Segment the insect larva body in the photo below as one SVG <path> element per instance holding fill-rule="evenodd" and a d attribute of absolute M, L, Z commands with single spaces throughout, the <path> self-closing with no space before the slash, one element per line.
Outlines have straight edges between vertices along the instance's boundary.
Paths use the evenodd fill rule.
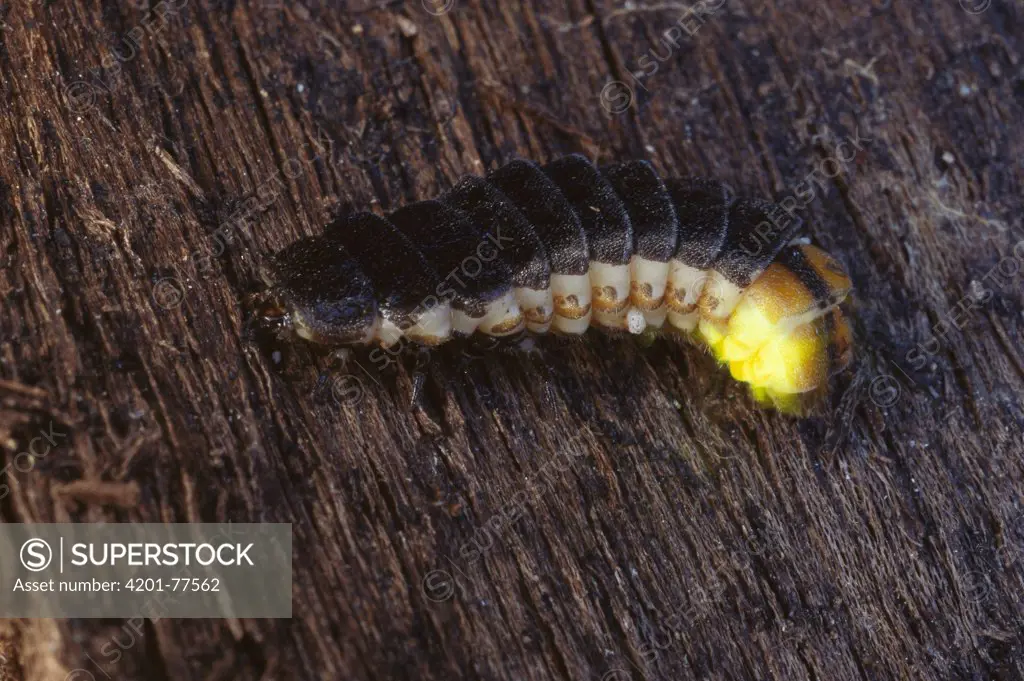
<path fill-rule="evenodd" d="M 364 211 L 335 220 L 321 236 L 299 240 L 275 255 L 269 296 L 278 312 L 274 320 L 307 340 L 326 345 L 380 344 L 390 348 L 404 338 L 429 346 L 476 333 L 503 338 L 520 332 L 582 334 L 592 325 L 636 334 L 666 328 L 697 333 L 738 380 L 749 382 L 757 396 L 779 402 L 820 387 L 850 359 L 850 330 L 838 306 L 852 289 L 848 277 L 832 258 L 813 246 L 792 242 L 801 222 L 771 203 L 734 197 L 720 181 L 690 178 L 662 180 L 648 162 L 635 160 L 598 169 L 583 156 L 571 155 L 541 167 L 527 161 L 516 160 L 482 178 L 466 177 L 439 199 L 412 203 L 384 218 Z"/>

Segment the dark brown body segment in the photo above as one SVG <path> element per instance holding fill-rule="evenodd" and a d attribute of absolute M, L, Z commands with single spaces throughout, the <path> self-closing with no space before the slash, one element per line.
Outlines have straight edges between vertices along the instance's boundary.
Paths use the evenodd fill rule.
<path fill-rule="evenodd" d="M 368 212 L 359 212 L 331 223 L 325 231 L 325 237 L 343 245 L 357 262 L 372 284 L 379 309 L 383 317 L 402 327 L 411 324 L 413 312 L 431 303 L 439 287 L 439 279 L 435 270 L 412 241 L 387 219 Z"/>
<path fill-rule="evenodd" d="M 668 262 L 675 253 L 678 241 L 678 219 L 665 185 L 650 163 L 643 161 L 632 161 L 603 167 L 601 171 L 626 206 L 633 230 L 633 254 L 652 261 Z"/>
<path fill-rule="evenodd" d="M 732 204 L 729 214 L 727 235 L 722 249 L 714 264 L 714 268 L 740 288 L 746 288 L 775 258 L 800 228 L 802 221 L 790 215 L 774 204 L 756 199 L 739 199 Z"/>
<path fill-rule="evenodd" d="M 410 239 L 436 270 L 441 281 L 441 295 L 452 301 L 452 305 L 472 317 L 483 316 L 486 304 L 512 290 L 511 273 L 505 261 L 495 258 L 486 262 L 479 256 L 491 257 L 493 251 L 486 247 L 490 242 L 473 225 L 464 213 L 440 201 L 428 200 L 411 204 L 391 214 L 390 218 L 400 231 Z"/>
<path fill-rule="evenodd" d="M 611 185 L 585 156 L 575 154 L 556 160 L 544 167 L 545 172 L 550 176 L 576 212 L 587 239 L 590 259 L 612 265 L 628 265 L 633 251 L 633 230 L 626 206 Z"/>
<path fill-rule="evenodd" d="M 588 272 L 589 252 L 585 234 L 575 211 L 553 181 L 536 165 L 528 161 L 516 160 L 488 174 L 488 181 L 505 194 L 524 215 L 544 244 L 550 263 L 552 273 L 568 275 L 584 275 Z"/>
<path fill-rule="evenodd" d="M 339 242 L 322 237 L 309 237 L 293 242 L 273 258 L 272 273 L 277 293 L 291 314 L 301 319 L 300 332 L 310 340 L 328 345 L 358 342 L 369 334 L 376 323 L 377 310 L 372 283 L 359 266 L 357 261 Z"/>
<path fill-rule="evenodd" d="M 700 270 L 707 270 L 719 255 L 725 242 L 728 226 L 729 209 L 732 198 L 726 186 L 719 181 L 700 178 L 681 178 L 666 181 L 666 186 L 675 208 L 679 223 L 678 244 L 674 257 L 685 264 Z"/>
<path fill-rule="evenodd" d="M 476 176 L 466 176 L 440 200 L 466 214 L 469 221 L 498 249 L 500 258 L 508 264 L 511 270 L 513 286 L 544 290 L 550 286 L 550 263 L 543 243 L 526 218 L 515 206 L 510 199 L 484 179 Z"/>

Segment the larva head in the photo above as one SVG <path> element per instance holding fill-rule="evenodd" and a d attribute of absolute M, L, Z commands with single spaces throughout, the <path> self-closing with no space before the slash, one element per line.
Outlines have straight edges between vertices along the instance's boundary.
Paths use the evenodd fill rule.
<path fill-rule="evenodd" d="M 337 345 L 369 342 L 375 335 L 378 324 L 378 313 L 370 282 L 340 245 L 333 241 L 320 238 L 306 238 L 293 243 L 275 256 L 271 276 L 271 288 L 264 294 L 262 303 L 257 311 L 257 324 L 275 325 L 300 337 L 323 345 Z"/>
<path fill-rule="evenodd" d="M 799 401 L 797 397 L 824 388 L 830 375 L 846 367 L 852 354 L 849 326 L 837 306 L 850 294 L 851 282 L 838 263 L 824 252 L 810 245 L 786 247 L 779 256 L 741 295 L 728 319 L 701 318 L 700 331 L 719 360 L 728 364 L 735 379 L 749 383 L 758 399 L 769 400 L 785 411 L 790 411 Z"/>

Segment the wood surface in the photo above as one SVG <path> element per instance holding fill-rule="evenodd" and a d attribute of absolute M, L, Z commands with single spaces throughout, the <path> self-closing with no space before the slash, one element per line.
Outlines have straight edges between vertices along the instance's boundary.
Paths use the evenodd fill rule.
<path fill-rule="evenodd" d="M 252 0 L 22 0 L 0 3 L 0 464 L 7 466 L 0 511 L 5 522 L 258 521 L 294 523 L 293 620 L 151 620 L 133 637 L 122 620 L 0 621 L 0 679 L 485 679 L 1014 680 L 1024 678 L 1024 413 L 1023 197 L 1024 193 L 1024 10 L 1019 0 L 705 0 L 704 4 L 595 0 L 425 3 Z M 847 266 L 857 290 L 849 305 L 857 356 L 823 408 L 805 420 L 762 410 L 698 348 L 661 340 L 650 347 L 592 334 L 582 343 L 541 342 L 538 354 L 465 355 L 452 347 L 425 358 L 423 398 L 409 406 L 413 372 L 362 364 L 342 373 L 322 354 L 297 344 L 276 355 L 242 337 L 247 301 L 270 254 L 350 208 L 385 210 L 438 194 L 464 173 L 481 173 L 515 157 L 547 160 L 577 150 L 599 161 L 649 157 L 663 173 L 717 176 L 747 194 L 797 202 L 810 236 Z M 55 441 L 44 457 L 19 457 L 42 431 Z"/>

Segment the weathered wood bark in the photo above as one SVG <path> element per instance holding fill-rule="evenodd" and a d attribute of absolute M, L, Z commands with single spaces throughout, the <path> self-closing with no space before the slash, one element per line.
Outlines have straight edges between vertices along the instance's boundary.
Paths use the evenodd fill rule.
<path fill-rule="evenodd" d="M 9 491 L 1 506 L 5 521 L 281 521 L 295 523 L 295 618 L 289 621 L 153 621 L 130 647 L 120 621 L 10 621 L 0 624 L 0 678 L 54 680 L 79 667 L 98 679 L 274 678 L 443 679 L 1024 679 L 1024 538 L 1022 246 L 1024 15 L 1016 0 L 849 3 L 843 0 L 715 1 L 680 22 L 685 3 L 461 1 L 447 12 L 433 4 L 170 0 L 161 3 L 64 0 L 0 4 L 0 258 L 0 434 Z M 859 357 L 822 413 L 803 421 L 760 410 L 699 350 L 661 341 L 650 348 L 598 337 L 576 345 L 545 344 L 543 357 L 495 356 L 467 363 L 450 352 L 432 358 L 424 403 L 408 409 L 409 373 L 330 375 L 328 360 L 298 346 L 283 368 L 242 338 L 244 303 L 268 254 L 320 226 L 341 205 L 390 207 L 436 194 L 463 173 L 479 173 L 517 155 L 544 160 L 574 150 L 600 158 L 649 157 L 666 173 L 715 175 L 750 193 L 796 200 L 813 236 L 848 266 L 858 290 L 851 306 Z M 58 446 L 39 459 L 19 457 L 33 437 L 52 428 Z"/>

